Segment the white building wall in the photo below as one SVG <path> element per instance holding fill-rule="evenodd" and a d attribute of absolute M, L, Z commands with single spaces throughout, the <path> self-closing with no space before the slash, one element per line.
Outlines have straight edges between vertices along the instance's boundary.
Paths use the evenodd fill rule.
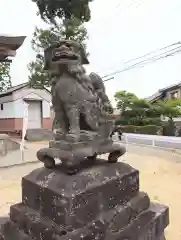
<path fill-rule="evenodd" d="M 8 103 L 3 103 L 3 110 L 0 109 L 0 119 L 9 118 L 14 118 L 15 112 L 14 106 L 14 102 L 6 102 Z M 1 102 L 0 104 L 2 104 Z"/>
<path fill-rule="evenodd" d="M 14 106 L 14 118 L 23 118 L 24 116 L 24 103 L 23 99 L 19 99 L 17 100 L 16 100 L 13 102 Z"/>
<path fill-rule="evenodd" d="M 32 89 L 25 88 L 15 92 L 11 95 L 0 98 L 0 104 L 3 104 L 3 109 L 2 111 L 0 107 L 0 119 L 9 118 L 23 118 L 24 114 L 24 100 L 22 99 L 33 100 L 41 100 L 42 102 L 42 108 L 43 118 L 50 118 L 50 110 L 51 96 L 48 92 L 44 90 Z"/>
<path fill-rule="evenodd" d="M 18 117 L 19 115 L 23 116 L 24 111 L 23 110 L 23 102 L 18 100 L 21 100 L 19 99 L 34 100 L 41 100 L 42 102 L 42 108 L 43 118 L 50 118 L 50 109 L 51 97 L 50 92 L 49 94 L 46 90 L 34 89 L 29 88 L 26 88 L 19 90 L 13 93 L 13 99 L 18 101 L 19 103 L 20 104 L 17 106 L 16 104 L 16 109 Z M 19 109 L 18 106 L 19 106 L 21 107 Z"/>
<path fill-rule="evenodd" d="M 9 118 L 22 118 L 24 113 L 24 110 L 23 99 L 18 99 L 18 100 L 5 103 L 3 103 L 3 109 L 2 111 L 0 107 L 0 119 Z"/>

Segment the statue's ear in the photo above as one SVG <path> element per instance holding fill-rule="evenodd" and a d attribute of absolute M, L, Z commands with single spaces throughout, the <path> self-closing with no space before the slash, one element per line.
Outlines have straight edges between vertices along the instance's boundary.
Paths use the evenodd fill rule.
<path fill-rule="evenodd" d="M 89 61 L 86 55 L 85 49 L 84 49 L 83 45 L 80 45 L 81 48 L 80 49 L 82 61 L 83 66 L 85 64 L 89 64 Z"/>
<path fill-rule="evenodd" d="M 84 65 L 85 64 L 89 64 L 89 60 L 88 59 L 85 55 L 84 53 L 84 56 L 82 58 L 82 64 Z"/>

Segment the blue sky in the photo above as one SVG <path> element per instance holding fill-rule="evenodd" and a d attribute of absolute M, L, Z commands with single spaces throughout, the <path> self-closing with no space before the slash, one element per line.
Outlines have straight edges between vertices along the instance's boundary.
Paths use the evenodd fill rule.
<path fill-rule="evenodd" d="M 106 0 L 94 0 L 91 6 L 92 12 L 92 20 L 87 25 L 89 33 L 88 49 L 90 53 L 90 66 L 88 66 L 88 71 L 96 71 L 102 76 L 106 74 L 122 68 L 125 62 L 133 58 L 141 56 L 146 53 L 159 48 L 166 46 L 175 42 L 181 41 L 181 29 L 180 25 L 181 19 L 181 0 L 114 0 L 110 1 Z M 35 57 L 30 44 L 35 25 L 43 28 L 44 24 L 36 14 L 36 5 L 29 0 L 0 0 L 0 34 L 17 35 L 26 35 L 27 37 L 23 45 L 19 50 L 16 57 L 13 61 L 11 69 L 11 73 L 13 85 L 27 81 L 28 77 L 28 73 L 27 64 Z M 119 90 L 126 90 L 134 93 L 141 97 L 145 97 L 150 95 L 159 89 L 171 84 L 181 81 L 181 54 L 148 65 L 143 68 L 139 68 L 125 72 L 115 76 L 114 80 L 110 81 L 106 83 L 106 90 L 112 101 L 114 93 Z"/>

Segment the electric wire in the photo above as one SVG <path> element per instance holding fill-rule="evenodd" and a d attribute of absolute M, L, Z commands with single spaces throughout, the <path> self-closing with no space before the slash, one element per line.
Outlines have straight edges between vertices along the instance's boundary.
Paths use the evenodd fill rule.
<path fill-rule="evenodd" d="M 134 9 L 136 9 L 146 1 L 144 0 L 139 1 L 141 0 L 136 1 L 138 0 L 133 0 L 128 6 L 123 8 L 124 7 L 120 8 L 122 3 L 121 1 L 120 3 L 116 5 L 115 10 L 110 16 L 106 17 L 106 19 L 102 19 L 104 20 L 104 25 L 102 25 L 102 21 L 100 22 L 101 24 L 97 24 L 96 22 L 96 27 L 93 29 L 100 29 L 100 25 L 101 25 L 101 29 L 103 30 L 106 26 L 106 29 L 109 28 L 112 23 L 112 19 L 111 21 L 112 17 L 114 21 L 119 14 L 120 16 L 120 14 L 123 10 L 124 12 L 127 11 L 133 7 L 131 6 L 136 6 L 136 8 Z M 109 23 L 107 24 L 105 24 L 105 20 L 109 20 Z M 92 21 L 92 24 L 94 24 L 94 21 Z M 138 5 L 134 5 L 136 4 L 138 3 Z"/>
<path fill-rule="evenodd" d="M 149 59 L 152 61 L 148 61 L 146 63 L 145 61 L 147 60 L 145 60 L 138 63 L 130 66 L 126 68 L 123 68 L 122 70 L 115 72 L 117 73 L 111 74 L 114 75 L 130 70 L 136 67 L 143 67 L 147 64 L 157 61 L 161 59 L 166 58 L 171 56 L 175 56 L 174 55 L 181 52 L 181 47 L 180 49 L 172 53 L 166 54 L 165 56 L 157 57 L 159 58 L 155 58 Z M 109 81 L 113 79 L 114 78 L 110 78 L 103 80 L 103 82 Z M 144 61 L 145 63 L 144 64 L 143 66 L 142 64 L 141 66 L 141 62 L 143 64 Z"/>
<path fill-rule="evenodd" d="M 181 46 L 175 48 L 174 49 L 168 50 L 167 51 L 162 53 L 158 55 L 153 56 L 146 59 L 138 62 L 129 66 L 106 75 L 101 78 L 106 78 L 120 73 L 128 70 L 135 67 L 135 66 L 139 66 L 141 64 L 146 63 L 151 61 L 152 62 L 157 60 L 158 59 L 159 59 L 174 55 L 178 52 L 180 52 L 181 48 Z M 168 45 L 167 47 L 162 48 L 157 51 L 158 50 L 153 51 L 142 56 L 128 61 L 123 64 L 126 64 L 132 62 L 132 61 L 141 59 L 146 56 L 151 55 L 151 53 L 154 53 L 159 51 L 168 48 Z M 177 43 L 170 45 L 169 46 L 173 46 L 177 44 L 181 44 L 179 41 L 178 43 Z M 103 81 L 107 81 L 106 79 Z"/>

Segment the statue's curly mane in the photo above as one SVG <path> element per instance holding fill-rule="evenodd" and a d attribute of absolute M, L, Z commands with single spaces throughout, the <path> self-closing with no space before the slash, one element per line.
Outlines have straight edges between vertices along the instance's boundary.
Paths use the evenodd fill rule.
<path fill-rule="evenodd" d="M 60 66 L 60 71 L 58 75 L 58 80 L 56 77 L 56 80 L 52 79 L 52 84 L 56 83 L 57 81 L 61 81 L 61 76 L 63 76 L 65 74 L 75 79 L 75 81 L 79 82 L 83 87 L 92 91 L 93 91 L 93 88 L 90 77 L 86 74 L 86 71 L 84 67 L 80 64 L 66 64 L 68 65 L 64 65 Z"/>

